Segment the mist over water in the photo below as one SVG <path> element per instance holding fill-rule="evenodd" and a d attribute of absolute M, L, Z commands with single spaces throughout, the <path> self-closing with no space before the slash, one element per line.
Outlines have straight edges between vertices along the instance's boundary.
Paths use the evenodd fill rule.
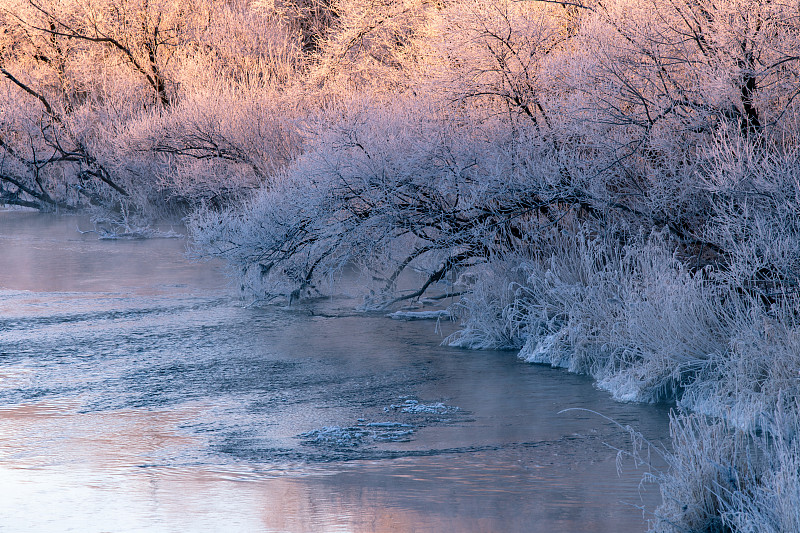
<path fill-rule="evenodd" d="M 659 501 L 657 486 L 639 486 L 642 472 L 628 462 L 618 476 L 614 448 L 629 448 L 627 433 L 606 419 L 574 408 L 591 409 L 635 428 L 654 441 L 669 440 L 665 408 L 614 403 L 587 378 L 520 362 L 512 352 L 458 350 L 438 345 L 452 323 L 402 322 L 375 315 L 334 316 L 351 303 L 331 301 L 289 309 L 245 307 L 226 283 L 218 265 L 188 261 L 185 240 L 99 241 L 86 219 L 0 211 L 0 531 L 281 531 L 300 532 L 643 531 L 647 526 L 638 505 L 653 510 Z"/>

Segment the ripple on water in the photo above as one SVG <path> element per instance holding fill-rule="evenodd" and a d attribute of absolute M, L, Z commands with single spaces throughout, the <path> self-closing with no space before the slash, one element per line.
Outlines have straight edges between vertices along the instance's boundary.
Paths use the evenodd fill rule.
<path fill-rule="evenodd" d="M 26 216 L 23 224 L 0 212 L 0 458 L 0 516 L 9 531 L 371 531 L 531 531 L 634 531 L 644 529 L 639 513 L 618 503 L 636 499 L 640 474 L 616 476 L 613 449 L 628 446 L 626 433 L 606 420 L 580 412 L 557 414 L 567 407 L 594 408 L 657 439 L 667 436 L 666 412 L 647 407 L 616 404 L 584 378 L 521 363 L 509 352 L 472 352 L 439 346 L 431 323 L 396 321 L 380 316 L 335 317 L 336 302 L 321 303 L 327 316 L 314 316 L 314 306 L 290 310 L 246 308 L 219 288 L 220 278 L 211 266 L 185 261 L 182 243 L 174 241 L 102 242 L 74 232 L 74 222 Z"/>

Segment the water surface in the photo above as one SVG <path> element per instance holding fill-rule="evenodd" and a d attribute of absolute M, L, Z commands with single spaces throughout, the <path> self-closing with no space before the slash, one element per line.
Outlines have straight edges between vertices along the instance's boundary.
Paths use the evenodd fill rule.
<path fill-rule="evenodd" d="M 0 531 L 26 531 L 501 532 L 641 531 L 647 528 L 641 507 L 651 510 L 658 504 L 657 486 L 639 486 L 643 471 L 626 462 L 618 475 L 615 448 L 628 449 L 630 440 L 619 426 L 582 409 L 595 410 L 660 442 L 667 439 L 667 416 L 664 408 L 615 403 L 583 377 L 518 361 L 513 352 L 469 351 L 440 346 L 441 338 L 455 325 L 394 321 L 379 315 L 347 316 L 348 305 L 334 301 L 290 308 L 248 308 L 238 299 L 215 264 L 187 261 L 184 240 L 100 241 L 86 219 L 0 211 Z"/>

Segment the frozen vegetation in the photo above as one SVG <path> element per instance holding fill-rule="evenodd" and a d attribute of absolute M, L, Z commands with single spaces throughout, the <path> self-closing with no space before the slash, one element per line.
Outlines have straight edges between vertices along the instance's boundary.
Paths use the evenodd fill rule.
<path fill-rule="evenodd" d="M 226 259 L 252 301 L 290 301 L 332 293 L 343 273 L 359 272 L 365 308 L 391 311 L 417 301 L 453 302 L 447 310 L 395 313 L 394 319 L 458 317 L 462 327 L 447 341 L 455 347 L 516 349 L 524 360 L 587 373 L 620 401 L 676 402 L 669 470 L 659 477 L 665 500 L 652 525 L 653 531 L 795 531 L 800 529 L 800 151 L 800 7 L 796 1 L 740 0 L 435 1 L 290 0 L 4 0 L 0 13 L 0 202 L 48 211 L 92 210 L 118 228 L 141 228 L 156 216 L 187 216 L 199 254 Z M 302 437 L 313 443 L 362 441 L 379 429 L 356 426 L 320 430 Z"/>

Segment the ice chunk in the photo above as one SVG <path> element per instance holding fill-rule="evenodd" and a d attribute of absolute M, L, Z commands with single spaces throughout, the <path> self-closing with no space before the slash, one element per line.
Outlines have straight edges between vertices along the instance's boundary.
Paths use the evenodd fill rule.
<path fill-rule="evenodd" d="M 395 320 L 405 320 L 409 321 L 414 320 L 429 320 L 448 319 L 452 317 L 450 311 L 446 310 L 434 310 L 430 311 L 398 311 L 385 315 Z"/>

